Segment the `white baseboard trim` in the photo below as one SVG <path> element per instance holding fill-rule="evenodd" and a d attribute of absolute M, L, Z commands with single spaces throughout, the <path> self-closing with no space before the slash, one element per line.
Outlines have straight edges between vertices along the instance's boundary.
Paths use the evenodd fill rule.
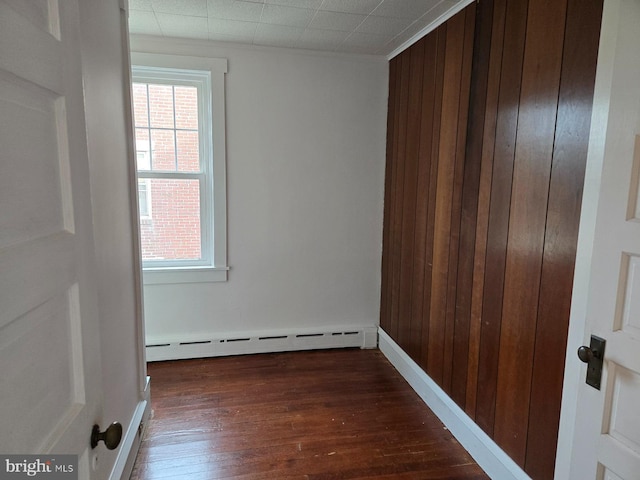
<path fill-rule="evenodd" d="M 127 480 L 130 478 L 138 451 L 147 426 L 151 412 L 150 391 L 150 377 L 147 377 L 143 398 L 138 404 L 128 426 L 117 455 L 116 461 L 113 468 L 110 476 L 110 480 Z"/>
<path fill-rule="evenodd" d="M 484 471 L 493 479 L 500 480 L 531 480 L 529 476 L 449 397 L 395 342 L 381 327 L 378 332 L 380 350 L 428 406 L 444 424 Z"/>
<path fill-rule="evenodd" d="M 222 333 L 211 336 L 206 336 L 176 339 L 154 338 L 147 338 L 146 353 L 147 361 L 157 361 L 220 356 L 320 349 L 359 347 L 357 348 L 375 348 L 377 344 L 377 326 L 344 326 L 281 330 Z"/>

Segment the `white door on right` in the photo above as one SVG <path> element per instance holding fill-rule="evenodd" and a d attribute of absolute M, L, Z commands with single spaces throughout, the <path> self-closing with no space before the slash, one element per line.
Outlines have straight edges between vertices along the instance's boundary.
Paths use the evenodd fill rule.
<path fill-rule="evenodd" d="M 570 479 L 628 480 L 640 479 L 640 181 L 640 0 L 605 0 L 594 105 L 594 122 L 590 147 L 584 209 L 597 206 L 593 234 L 592 254 L 590 259 L 581 259 L 578 252 L 577 273 L 579 277 L 579 261 L 590 263 L 589 285 L 582 293 L 586 307 L 586 327 L 582 345 L 588 346 L 591 334 L 607 339 L 601 391 L 585 384 L 586 366 L 582 368 L 577 397 L 576 416 L 570 465 Z M 568 354 L 568 365 L 572 357 L 579 362 L 574 348 Z M 589 187 L 600 180 L 599 190 Z"/>

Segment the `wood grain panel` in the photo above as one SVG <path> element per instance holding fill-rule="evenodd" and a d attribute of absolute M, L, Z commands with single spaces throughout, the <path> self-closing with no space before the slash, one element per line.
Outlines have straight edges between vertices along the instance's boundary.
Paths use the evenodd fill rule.
<path fill-rule="evenodd" d="M 392 200 L 395 196 L 393 179 L 394 151 L 395 145 L 394 141 L 397 93 L 396 82 L 398 74 L 398 56 L 389 62 L 389 89 L 387 119 L 387 127 L 385 179 L 383 245 L 381 284 L 380 317 L 380 325 L 386 331 L 390 331 L 391 322 L 390 301 L 390 286 L 391 254 L 392 248 L 390 243 L 392 219 L 391 215 L 393 211 Z"/>
<path fill-rule="evenodd" d="M 470 317 L 468 367 L 465 410 L 470 417 L 475 418 L 478 383 L 478 373 L 480 357 L 480 336 L 482 325 L 482 316 L 485 270 L 487 250 L 487 238 L 491 192 L 498 109 L 498 101 L 502 63 L 502 53 L 504 38 L 506 7 L 506 0 L 494 0 L 490 50 L 483 132 L 481 170 L 479 183 L 476 236 L 474 256 L 472 293 Z M 470 129 L 477 128 L 477 125 L 470 125 Z"/>
<path fill-rule="evenodd" d="M 437 29 L 434 36 L 436 45 L 436 62 L 435 76 L 433 80 L 434 90 L 434 103 L 432 112 L 433 118 L 433 130 L 431 134 L 431 157 L 426 234 L 425 245 L 425 288 L 423 296 L 422 348 L 420 364 L 426 372 L 429 356 L 431 314 L 430 310 L 432 294 L 433 276 L 433 265 L 435 225 L 438 171 L 439 167 L 438 154 L 440 147 L 440 133 L 441 129 L 444 74 L 446 47 L 447 23 Z M 429 131 L 422 134 L 429 135 Z"/>
<path fill-rule="evenodd" d="M 411 337 L 415 342 L 413 349 L 409 354 L 417 363 L 421 363 L 423 339 L 423 305 L 425 289 L 425 271 L 427 258 L 431 261 L 426 249 L 427 229 L 427 224 L 429 212 L 430 188 L 434 119 L 435 85 L 437 54 L 437 34 L 427 36 L 420 41 L 423 57 L 422 93 L 421 98 L 420 128 L 415 225 L 415 237 L 413 257 L 414 265 L 412 288 Z"/>
<path fill-rule="evenodd" d="M 390 76 L 389 83 L 393 82 L 394 92 L 389 94 L 388 124 L 392 127 L 387 129 L 387 159 L 385 169 L 385 175 L 390 175 L 390 178 L 385 177 L 385 193 L 383 242 L 387 247 L 383 246 L 382 263 L 386 278 L 382 282 L 382 288 L 387 288 L 381 292 L 381 307 L 380 318 L 381 326 L 388 332 L 392 331 L 392 323 L 391 307 L 394 240 L 393 233 L 395 206 L 395 177 L 397 167 L 395 157 L 395 141 L 399 112 L 398 108 L 399 100 L 399 90 L 398 83 L 400 76 L 400 58 L 398 55 L 390 63 Z"/>
<path fill-rule="evenodd" d="M 464 155 L 463 183 L 460 222 L 460 235 L 457 273 L 455 291 L 455 335 L 453 343 L 451 397 L 464 409 L 466 400 L 471 299 L 474 260 L 479 186 L 486 101 L 493 9 L 493 0 L 489 0 L 477 5 L 477 15 L 468 17 L 475 22 L 473 41 L 468 43 L 473 53 L 472 68 L 470 75 L 468 113 L 466 145 Z"/>
<path fill-rule="evenodd" d="M 524 466 L 526 447 L 533 358 L 547 205 L 561 67 L 567 1 L 551 0 L 538 0 L 529 4 L 528 20 L 516 148 L 505 275 L 502 327 L 501 331 L 494 438 L 517 463 Z"/>
<path fill-rule="evenodd" d="M 392 233 L 391 272 L 391 311 L 390 334 L 398 339 L 398 328 L 400 273 L 400 262 L 402 247 L 402 211 L 404 204 L 404 164 L 406 148 L 406 127 L 407 123 L 409 70 L 410 64 L 409 51 L 400 54 L 399 59 L 397 86 L 399 90 L 398 97 L 397 115 L 394 132 L 394 170 L 393 180 L 394 184 L 393 215 Z"/>
<path fill-rule="evenodd" d="M 534 478 L 552 478 L 553 473 L 561 404 L 563 376 L 574 269 L 584 174 L 586 162 L 599 36 L 603 4 L 602 0 L 587 3 L 569 0 L 568 4 L 560 90 L 550 186 L 535 344 L 525 470 Z"/>
<path fill-rule="evenodd" d="M 440 138 L 438 157 L 437 193 L 435 210 L 432 284 L 427 372 L 438 384 L 442 385 L 444 368 L 444 352 L 442 348 L 445 342 L 449 262 L 451 218 L 454 187 L 460 90 L 464 44 L 465 15 L 459 14 L 449 20 L 447 28 L 442 103 Z"/>
<path fill-rule="evenodd" d="M 416 215 L 418 167 L 418 160 L 420 137 L 420 130 L 422 107 L 422 99 L 424 59 L 424 45 L 421 41 L 409 50 L 410 56 L 408 98 L 407 124 L 404 187 L 402 216 L 402 246 L 400 262 L 401 273 L 400 280 L 399 332 L 398 337 L 399 343 L 414 359 L 419 347 L 419 339 L 413 338 L 411 334 L 412 304 L 412 284 L 414 268 L 414 254 Z"/>
<path fill-rule="evenodd" d="M 480 335 L 480 356 L 478 368 L 478 386 L 476 402 L 476 422 L 489 436 L 493 434 L 495 414 L 495 408 L 503 298 L 504 276 L 511 198 L 512 179 L 521 84 L 528 4 L 527 0 L 512 0 L 507 3 L 504 31 L 504 44 L 502 48 L 502 61 L 492 176 L 491 197 L 487 235 L 486 260 L 482 310 L 482 327 Z"/>
<path fill-rule="evenodd" d="M 458 105 L 458 119 L 456 145 L 454 181 L 452 200 L 449 257 L 449 270 L 447 292 L 447 301 L 444 352 L 444 363 L 442 387 L 449 393 L 451 393 L 453 354 L 455 331 L 455 321 L 457 306 L 457 276 L 460 242 L 460 237 L 462 206 L 462 196 L 465 173 L 465 156 L 471 75 L 473 55 L 476 4 L 474 3 L 464 10 L 465 21 Z"/>

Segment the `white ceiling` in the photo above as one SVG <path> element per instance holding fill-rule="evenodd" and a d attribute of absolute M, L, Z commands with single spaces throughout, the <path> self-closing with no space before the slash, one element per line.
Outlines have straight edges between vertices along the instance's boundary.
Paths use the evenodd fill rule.
<path fill-rule="evenodd" d="M 171 37 L 190 38 L 258 45 L 365 54 L 388 55 L 435 21 L 458 7 L 465 0 L 129 0 L 130 10 L 130 33 Z"/>

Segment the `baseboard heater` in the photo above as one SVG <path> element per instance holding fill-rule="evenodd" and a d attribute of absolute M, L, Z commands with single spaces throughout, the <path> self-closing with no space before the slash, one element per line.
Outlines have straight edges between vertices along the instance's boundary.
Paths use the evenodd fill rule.
<path fill-rule="evenodd" d="M 147 361 L 157 361 L 220 356 L 304 350 L 357 347 L 362 348 L 375 348 L 377 344 L 377 326 L 353 328 L 303 331 L 288 333 L 267 333 L 253 334 L 249 333 L 222 335 L 217 338 L 192 339 L 179 341 L 151 341 L 146 346 L 146 353 Z"/>

